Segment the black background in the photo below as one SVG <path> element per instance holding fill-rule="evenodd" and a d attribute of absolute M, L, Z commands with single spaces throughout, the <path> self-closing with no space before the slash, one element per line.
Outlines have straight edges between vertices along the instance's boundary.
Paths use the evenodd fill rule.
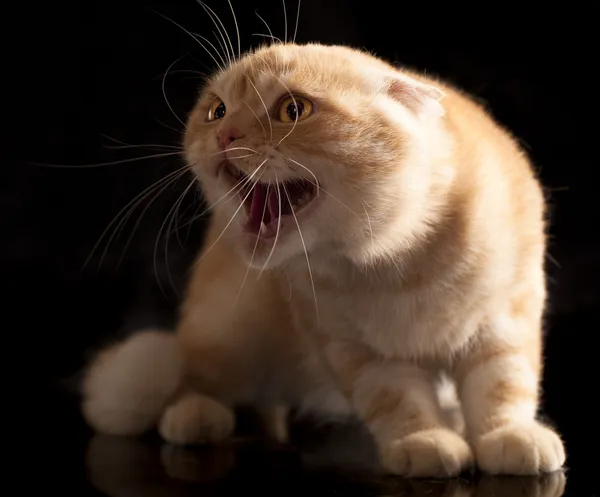
<path fill-rule="evenodd" d="M 136 194 L 182 164 L 179 156 L 165 157 L 92 168 L 88 165 L 146 156 L 164 151 L 150 148 L 115 149 L 115 139 L 132 144 L 180 144 L 182 121 L 194 102 L 201 72 L 209 72 L 212 61 L 188 35 L 157 13 L 163 14 L 187 29 L 211 38 L 214 27 L 201 7 L 194 0 L 153 2 L 104 0 L 96 2 L 48 2 L 40 5 L 22 4 L 5 16 L 3 52 L 3 122 L 5 142 L 0 180 L 1 224 L 0 280 L 5 287 L 3 320 L 5 365 L 13 355 L 19 368 L 9 383 L 23 407 L 16 415 L 28 421 L 30 434 L 42 433 L 65 437 L 78 420 L 74 410 L 60 409 L 61 389 L 74 390 L 77 374 L 92 348 L 115 335 L 146 325 L 171 326 L 190 262 L 201 243 L 204 219 L 188 223 L 201 208 L 197 192 L 184 197 L 178 224 L 184 227 L 169 237 L 165 252 L 165 233 L 155 242 L 168 211 L 187 185 L 186 179 L 165 190 L 148 209 L 127 248 L 125 243 L 147 202 L 134 211 L 120 236 L 107 247 L 105 238 L 96 252 L 91 251 L 105 227 Z M 594 343 L 599 327 L 600 210 L 596 202 L 598 87 L 595 79 L 594 20 L 591 8 L 562 3 L 560 8 L 511 6 L 503 2 L 443 9 L 429 2 L 415 5 L 379 0 L 303 0 L 297 40 L 348 44 L 365 48 L 391 60 L 444 77 L 487 103 L 497 119 L 513 131 L 531 156 L 547 190 L 550 205 L 551 237 L 548 261 L 550 304 L 548 314 L 544 411 L 566 437 L 576 495 L 588 495 L 587 471 L 600 461 L 595 448 L 588 445 L 597 432 L 591 422 L 598 377 Z M 251 33 L 267 32 L 254 10 L 265 18 L 276 36 L 284 37 L 283 8 L 278 0 L 233 0 L 245 49 L 261 40 Z M 226 0 L 211 0 L 210 4 L 235 35 Z M 294 32 L 296 1 L 288 0 L 289 36 Z M 166 69 L 182 56 L 165 78 L 166 96 L 178 119 L 171 113 L 161 90 Z M 61 164 L 69 167 L 52 168 L 35 164 Z"/>

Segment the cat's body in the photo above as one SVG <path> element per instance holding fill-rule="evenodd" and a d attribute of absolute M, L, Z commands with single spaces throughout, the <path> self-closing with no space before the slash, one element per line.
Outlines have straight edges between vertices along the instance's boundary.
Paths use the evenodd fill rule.
<path fill-rule="evenodd" d="M 384 468 L 394 473 L 421 476 L 455 475 L 475 461 L 482 469 L 496 473 L 536 473 L 558 469 L 564 462 L 563 444 L 553 432 L 536 421 L 542 350 L 542 317 L 545 303 L 544 258 L 545 247 L 544 198 L 528 162 L 514 141 L 480 107 L 447 85 L 407 72 L 401 72 L 371 56 L 342 47 L 277 45 L 247 56 L 214 77 L 189 119 L 185 142 L 188 161 L 198 175 L 209 202 L 215 206 L 205 250 L 195 266 L 178 329 L 179 347 L 173 357 L 174 370 L 182 366 L 185 379 L 154 413 L 164 438 L 181 443 L 219 441 L 231 434 L 234 421 L 230 406 L 241 403 L 257 405 L 271 415 L 273 407 L 286 404 L 330 416 L 354 413 L 364 421 L 377 442 Z M 464 415 L 466 440 L 447 426 L 434 386 L 441 373 L 448 373 L 456 381 Z M 100 418 L 103 390 L 110 387 L 97 370 L 87 378 L 85 411 L 91 424 L 106 432 L 129 432 Z M 257 201 L 241 210 L 238 193 L 219 200 L 239 178 L 255 186 L 241 193 Z M 118 369 L 116 362 L 104 361 L 105 370 Z"/>

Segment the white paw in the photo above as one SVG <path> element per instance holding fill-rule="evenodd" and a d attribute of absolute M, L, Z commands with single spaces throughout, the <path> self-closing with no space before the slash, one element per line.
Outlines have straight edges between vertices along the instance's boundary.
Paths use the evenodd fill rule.
<path fill-rule="evenodd" d="M 562 467 L 565 461 L 565 453 L 562 441 L 552 430 L 538 423 L 532 425 L 520 426 L 507 426 L 496 429 L 480 437 L 475 444 L 475 452 L 478 465 L 482 471 L 492 474 L 531 475 L 556 471 Z"/>
<path fill-rule="evenodd" d="M 465 469 L 471 466 L 473 461 L 471 449 L 465 440 L 455 432 L 445 428 L 426 430 L 411 434 L 405 437 L 391 442 L 380 448 L 382 466 L 385 470 L 397 475 L 412 477 L 450 477 L 458 475 Z"/>
<path fill-rule="evenodd" d="M 232 410 L 215 400 L 200 394 L 186 394 L 165 410 L 159 424 L 159 432 L 166 441 L 176 444 L 186 445 L 207 444 L 215 444 L 223 441 L 232 435 L 235 423 L 235 418 Z"/>

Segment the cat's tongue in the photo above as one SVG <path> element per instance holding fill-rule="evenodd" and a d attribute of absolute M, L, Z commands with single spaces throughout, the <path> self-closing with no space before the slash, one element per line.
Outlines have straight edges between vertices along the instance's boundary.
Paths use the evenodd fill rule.
<path fill-rule="evenodd" d="M 271 237 L 276 235 L 278 224 L 281 224 L 280 216 L 282 217 L 292 212 L 291 206 L 287 197 L 279 185 L 267 185 L 259 182 L 254 185 L 252 195 L 248 217 L 247 229 L 252 233 L 259 234 L 264 237 Z"/>
<path fill-rule="evenodd" d="M 248 221 L 246 227 L 247 231 L 254 234 L 258 234 L 262 237 L 269 238 L 275 236 L 285 216 L 292 215 L 295 208 L 301 208 L 311 200 L 313 191 L 309 182 L 296 181 L 285 184 L 268 185 L 258 182 L 253 185 L 248 205 Z"/>
<path fill-rule="evenodd" d="M 265 204 L 267 201 L 267 185 L 260 183 L 255 183 L 253 188 L 248 221 L 248 229 L 253 233 L 258 233 L 260 230 L 264 215 L 268 213 L 265 208 Z"/>

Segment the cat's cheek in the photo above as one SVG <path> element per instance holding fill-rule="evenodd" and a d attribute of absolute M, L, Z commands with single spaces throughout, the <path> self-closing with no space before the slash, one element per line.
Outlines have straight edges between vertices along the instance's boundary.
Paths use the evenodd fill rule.
<path fill-rule="evenodd" d="M 228 202 L 219 202 L 219 200 L 225 196 L 231 188 L 225 177 L 219 173 L 218 167 L 210 167 L 203 165 L 196 165 L 192 167 L 192 171 L 196 179 L 197 186 L 208 203 L 210 205 L 216 205 L 218 201 L 219 208 L 224 207 Z M 229 197 L 233 201 L 237 200 L 237 196 Z M 233 210 L 229 215 L 233 215 Z"/>

